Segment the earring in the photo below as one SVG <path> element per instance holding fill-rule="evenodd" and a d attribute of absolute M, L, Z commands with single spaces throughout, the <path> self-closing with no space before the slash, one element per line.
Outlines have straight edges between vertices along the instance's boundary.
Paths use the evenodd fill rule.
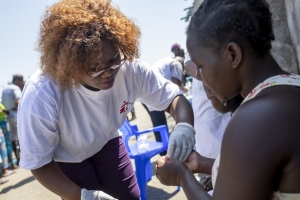
<path fill-rule="evenodd" d="M 222 104 L 223 102 L 224 107 L 227 107 L 227 101 L 223 101 Z"/>

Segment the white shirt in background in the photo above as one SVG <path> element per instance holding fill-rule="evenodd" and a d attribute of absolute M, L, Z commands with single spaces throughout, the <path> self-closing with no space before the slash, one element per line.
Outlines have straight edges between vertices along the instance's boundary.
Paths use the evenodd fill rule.
<path fill-rule="evenodd" d="M 172 77 L 182 81 L 182 66 L 180 62 L 173 58 L 169 57 L 165 57 L 165 58 L 160 59 L 153 63 L 153 64 L 151 67 L 152 69 L 160 74 L 165 78 L 171 81 L 172 81 Z"/>

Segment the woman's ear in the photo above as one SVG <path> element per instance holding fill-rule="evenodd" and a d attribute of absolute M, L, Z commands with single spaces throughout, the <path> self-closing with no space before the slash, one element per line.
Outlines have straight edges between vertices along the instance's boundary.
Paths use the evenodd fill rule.
<path fill-rule="evenodd" d="M 227 47 L 228 54 L 230 55 L 230 61 L 232 64 L 232 68 L 237 68 L 241 62 L 242 58 L 242 51 L 241 47 L 236 43 L 232 42 L 228 44 Z"/>

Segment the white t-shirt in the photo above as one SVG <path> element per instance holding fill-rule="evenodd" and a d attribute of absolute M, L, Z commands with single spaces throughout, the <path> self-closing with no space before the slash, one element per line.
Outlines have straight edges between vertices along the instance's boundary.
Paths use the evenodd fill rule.
<path fill-rule="evenodd" d="M 197 79 L 193 78 L 192 89 L 192 106 L 194 114 L 194 126 L 196 134 L 195 136 L 196 142 L 195 147 L 197 152 L 201 155 L 210 158 L 215 158 L 220 154 L 221 143 L 225 129 L 231 117 L 230 113 L 222 114 L 215 110 L 210 100 L 208 99 L 204 90 L 203 83 Z M 185 58 L 185 62 L 190 60 L 188 53 Z"/>
<path fill-rule="evenodd" d="M 151 67 L 153 70 L 158 72 L 165 78 L 171 81 L 172 81 L 172 77 L 177 79 L 181 81 L 182 79 L 182 66 L 180 62 L 173 58 L 169 57 L 165 57 L 165 58 L 160 59 L 153 63 L 153 64 Z"/>
<path fill-rule="evenodd" d="M 153 72 L 147 63 L 136 59 L 133 63 L 126 62 L 119 71 L 112 88 L 108 90 L 92 91 L 87 89 L 81 85 L 77 88 L 75 86 L 65 92 L 61 93 L 58 85 L 53 82 L 50 78 L 41 75 L 41 71 L 37 71 L 27 82 L 19 105 L 18 120 L 19 137 L 21 149 L 21 159 L 20 163 L 21 167 L 31 170 L 42 166 L 49 163 L 53 159 L 60 162 L 78 163 L 90 157 L 101 150 L 104 145 L 110 140 L 121 135 L 118 130 L 121 126 L 126 118 L 127 113 L 132 109 L 133 103 L 137 100 L 146 104 L 150 110 L 162 110 L 166 109 L 177 95 L 181 94 L 180 89 L 176 85 Z"/>

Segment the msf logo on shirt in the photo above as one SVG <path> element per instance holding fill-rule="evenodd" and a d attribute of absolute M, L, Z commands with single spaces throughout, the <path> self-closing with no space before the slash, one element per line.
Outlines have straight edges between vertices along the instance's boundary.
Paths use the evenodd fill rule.
<path fill-rule="evenodd" d="M 126 101 L 123 102 L 125 103 L 121 106 L 120 113 L 121 114 L 127 111 L 128 109 L 128 105 L 130 104 L 134 104 Z"/>

